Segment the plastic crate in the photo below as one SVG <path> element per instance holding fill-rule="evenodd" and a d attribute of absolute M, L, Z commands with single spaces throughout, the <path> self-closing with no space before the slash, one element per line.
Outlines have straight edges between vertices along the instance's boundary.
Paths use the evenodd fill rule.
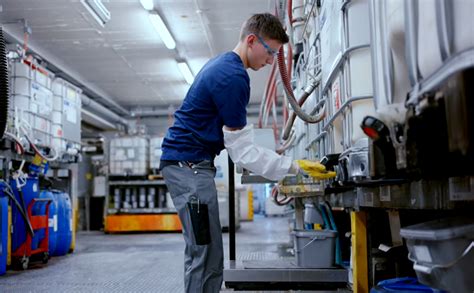
<path fill-rule="evenodd" d="M 401 234 L 406 240 L 409 252 L 409 257 L 414 263 L 414 269 L 421 283 L 437 288 L 454 292 L 474 292 L 474 224 L 474 219 L 458 218 L 447 218 L 423 223 L 401 229 Z"/>

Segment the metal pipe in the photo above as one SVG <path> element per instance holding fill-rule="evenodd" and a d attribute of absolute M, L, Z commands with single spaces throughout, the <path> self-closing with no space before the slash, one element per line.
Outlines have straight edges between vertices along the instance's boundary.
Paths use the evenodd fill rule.
<path fill-rule="evenodd" d="M 307 16 L 304 24 L 304 28 L 303 29 L 301 38 L 303 39 L 304 37 L 304 35 L 306 31 L 308 23 L 311 18 L 311 16 L 313 12 L 314 8 L 316 5 L 317 1 L 315 0 L 313 0 L 313 3 L 310 11 Z"/>
<path fill-rule="evenodd" d="M 209 28 L 204 21 L 203 16 L 203 11 L 200 7 L 198 1 L 199 0 L 193 0 L 194 5 L 196 9 L 197 14 L 201 25 L 205 35 L 207 44 L 208 46 L 212 57 L 216 54 L 212 45 L 214 42 L 212 38 L 212 36 L 209 32 Z"/>
<path fill-rule="evenodd" d="M 439 41 L 440 50 L 442 57 L 443 61 L 449 58 L 452 53 L 454 33 L 453 32 L 453 18 L 452 3 L 444 0 L 438 0 L 436 4 L 436 12 L 437 26 L 437 30 Z"/>
<path fill-rule="evenodd" d="M 415 5 L 417 2 L 410 0 L 405 0 L 405 12 L 405 26 L 406 32 L 405 36 L 406 42 L 406 57 L 408 68 L 408 73 L 411 84 L 411 86 L 417 86 L 420 77 L 418 69 L 418 60 L 417 56 L 418 52 L 417 41 L 417 27 L 416 22 L 418 14 L 418 7 Z"/>
<path fill-rule="evenodd" d="M 81 110 L 82 121 L 83 121 L 96 127 L 105 130 L 117 130 L 117 125 L 108 121 L 89 111 L 83 108 Z"/>
<path fill-rule="evenodd" d="M 347 48 L 339 57 L 332 70 L 324 83 L 324 86 L 322 91 L 323 95 L 327 90 L 332 81 L 336 76 L 337 73 L 339 73 L 339 70 L 345 60 L 349 55 L 351 53 L 354 51 L 366 48 L 370 48 L 370 44 L 362 44 L 364 45 L 359 45 Z"/>
<path fill-rule="evenodd" d="M 236 257 L 235 230 L 235 187 L 234 168 L 234 164 L 229 155 L 228 158 L 228 165 L 229 187 L 229 261 L 235 261 Z"/>
<path fill-rule="evenodd" d="M 357 97 L 353 97 L 344 102 L 338 110 L 328 121 L 323 127 L 323 130 L 326 131 L 328 130 L 329 126 L 331 126 L 334 121 L 341 112 L 347 107 L 355 101 L 364 100 L 373 98 L 373 96 L 355 96 Z"/>
<path fill-rule="evenodd" d="M 415 87 L 409 92 L 409 98 L 406 103 L 406 105 L 416 105 L 425 98 L 424 97 L 423 94 L 434 89 L 450 76 L 458 72 L 471 67 L 474 67 L 474 48 L 471 48 L 460 53 L 452 56 L 444 62 L 442 67 L 431 75 L 423 80 Z"/>
<path fill-rule="evenodd" d="M 115 123 L 119 123 L 125 126 L 128 126 L 128 121 L 122 117 L 113 112 L 109 109 L 100 104 L 95 101 L 84 95 L 81 95 L 82 105 L 83 107 L 88 108 L 94 112 L 98 114 L 104 115 L 106 119 L 110 120 L 110 122 Z"/>
<path fill-rule="evenodd" d="M 316 138 L 311 141 L 305 148 L 305 150 L 309 150 L 311 146 L 314 142 L 317 142 L 327 135 L 328 133 L 327 131 L 323 131 L 321 132 L 316 137 Z"/>

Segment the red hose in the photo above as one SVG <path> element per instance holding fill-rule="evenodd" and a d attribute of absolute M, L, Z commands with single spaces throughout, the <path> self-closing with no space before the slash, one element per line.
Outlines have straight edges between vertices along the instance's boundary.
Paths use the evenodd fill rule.
<path fill-rule="evenodd" d="M 301 118 L 304 121 L 308 123 L 317 123 L 323 120 L 325 116 L 325 107 L 318 113 L 315 115 L 310 115 L 304 112 L 298 104 L 294 95 L 293 91 L 291 87 L 290 80 L 288 73 L 286 69 L 284 57 L 284 51 L 283 46 L 280 49 L 278 56 L 278 63 L 280 71 L 280 75 L 284 86 L 285 92 L 286 90 L 288 100 L 297 116 Z M 310 95 L 307 92 L 306 94 Z"/>
<path fill-rule="evenodd" d="M 258 123 L 258 127 L 261 128 L 263 127 L 262 122 L 264 114 L 265 111 L 266 113 L 266 107 L 268 103 L 267 98 L 268 100 L 268 95 L 269 93 L 272 80 L 275 80 L 275 75 L 277 66 L 275 61 L 272 66 L 270 74 L 266 84 L 266 86 L 263 99 L 262 100 L 259 113 Z"/>
<path fill-rule="evenodd" d="M 289 204 L 292 200 L 292 198 L 290 198 L 285 195 L 283 195 L 283 199 L 281 200 L 278 199 L 279 194 L 277 185 L 275 185 L 272 189 L 271 193 L 274 200 L 277 205 L 282 206 Z"/>
<path fill-rule="evenodd" d="M 292 48 L 291 44 L 288 45 L 288 49 L 287 64 L 288 76 L 291 76 L 292 74 L 292 69 L 293 57 Z M 285 124 L 288 119 L 288 110 L 287 105 L 284 100 L 283 103 L 284 107 L 283 114 L 283 125 L 285 125 Z M 302 105 L 301 103 L 300 105 Z"/>

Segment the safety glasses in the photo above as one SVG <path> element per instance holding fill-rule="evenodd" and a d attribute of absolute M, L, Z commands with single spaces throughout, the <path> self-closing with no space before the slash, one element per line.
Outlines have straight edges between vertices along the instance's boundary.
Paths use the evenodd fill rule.
<path fill-rule="evenodd" d="M 261 43 L 266 50 L 269 55 L 273 57 L 276 57 L 278 55 L 278 51 L 277 51 L 273 49 L 267 44 L 265 42 L 259 35 L 255 34 L 255 35 L 260 43 Z"/>

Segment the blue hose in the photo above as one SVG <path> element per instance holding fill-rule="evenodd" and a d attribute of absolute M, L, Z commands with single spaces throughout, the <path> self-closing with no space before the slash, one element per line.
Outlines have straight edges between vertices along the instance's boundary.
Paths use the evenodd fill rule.
<path fill-rule="evenodd" d="M 324 228 L 327 229 L 331 229 L 331 226 L 326 213 L 324 205 L 320 204 L 319 208 L 318 209 L 321 214 L 322 217 L 324 222 Z"/>
<path fill-rule="evenodd" d="M 331 208 L 330 204 L 326 201 L 323 206 L 323 207 L 328 210 L 326 211 L 331 224 L 331 229 L 338 232 L 337 226 L 336 225 L 333 214 Z M 336 261 L 335 259 L 336 264 L 341 265 L 342 265 L 342 254 L 340 242 L 339 233 L 337 233 L 336 239 Z"/>

